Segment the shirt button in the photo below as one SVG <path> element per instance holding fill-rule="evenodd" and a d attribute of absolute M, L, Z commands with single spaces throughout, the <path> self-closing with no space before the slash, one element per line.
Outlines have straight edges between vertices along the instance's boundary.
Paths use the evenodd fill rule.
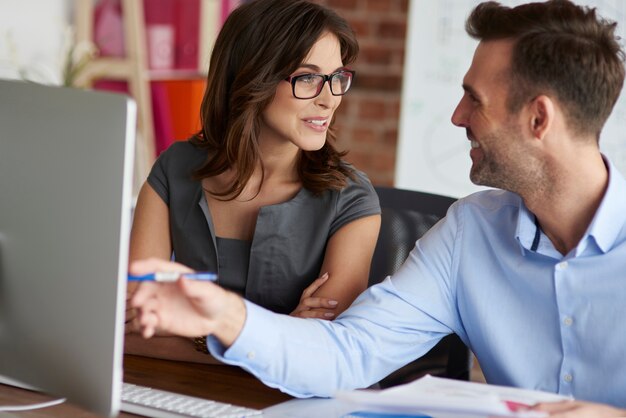
<path fill-rule="evenodd" d="M 565 382 L 569 382 L 568 383 L 572 381 L 573 380 L 573 376 L 570 374 L 565 374 L 564 377 Z"/>
<path fill-rule="evenodd" d="M 563 270 L 567 269 L 568 265 L 568 262 L 566 261 L 565 261 L 558 263 L 556 266 L 558 270 Z"/>
<path fill-rule="evenodd" d="M 569 327 L 570 326 L 573 324 L 573 319 L 570 317 L 565 317 L 563 321 L 564 325 Z"/>
<path fill-rule="evenodd" d="M 251 351 L 247 353 L 247 357 L 249 360 L 253 360 L 256 356 L 256 355 L 254 351 Z"/>

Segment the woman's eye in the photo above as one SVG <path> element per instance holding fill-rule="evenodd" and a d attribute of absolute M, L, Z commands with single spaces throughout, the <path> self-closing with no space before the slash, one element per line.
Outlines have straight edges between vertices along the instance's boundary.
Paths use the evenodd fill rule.
<path fill-rule="evenodd" d="M 304 75 L 298 78 L 298 82 L 300 82 L 304 84 L 315 84 L 317 77 L 314 75 Z"/>

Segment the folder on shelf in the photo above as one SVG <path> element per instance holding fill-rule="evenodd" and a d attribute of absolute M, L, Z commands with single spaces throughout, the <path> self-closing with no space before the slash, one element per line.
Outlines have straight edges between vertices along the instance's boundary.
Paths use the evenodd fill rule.
<path fill-rule="evenodd" d="M 200 79 L 195 80 L 173 80 L 161 81 L 167 91 L 167 95 L 169 106 L 169 113 L 172 124 L 174 140 L 186 140 L 200 129 L 200 108 L 205 88 L 205 81 Z"/>
<path fill-rule="evenodd" d="M 150 69 L 173 69 L 175 60 L 174 51 L 175 47 L 176 23 L 175 15 L 177 7 L 175 0 L 144 0 L 144 9 L 146 29 L 146 36 L 148 51 L 148 60 Z"/>
<path fill-rule="evenodd" d="M 103 79 L 101 79 L 94 82 L 93 87 L 96 90 L 100 90 L 114 92 L 118 93 L 129 94 L 128 84 L 126 81 Z"/>
<path fill-rule="evenodd" d="M 157 156 L 171 145 L 174 139 L 174 132 L 173 125 L 170 114 L 170 103 L 168 103 L 168 96 L 167 91 L 162 82 L 154 81 L 151 84 L 152 105 L 154 126 L 155 144 L 155 151 Z"/>
<path fill-rule="evenodd" d="M 177 69 L 198 70 L 198 53 L 200 30 L 200 0 L 178 0 L 176 14 L 176 30 L 175 53 L 175 66 Z"/>
<path fill-rule="evenodd" d="M 122 15 L 121 4 L 119 0 L 102 0 L 96 5 L 94 13 L 93 40 L 98 49 L 100 57 L 125 57 L 125 52 L 124 35 Z"/>

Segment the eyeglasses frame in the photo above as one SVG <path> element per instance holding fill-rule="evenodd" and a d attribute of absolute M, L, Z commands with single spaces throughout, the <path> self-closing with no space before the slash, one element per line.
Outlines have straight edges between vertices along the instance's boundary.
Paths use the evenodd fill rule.
<path fill-rule="evenodd" d="M 292 87 L 292 94 L 294 98 L 302 100 L 307 100 L 312 99 L 320 95 L 323 89 L 326 82 L 329 82 L 330 89 L 332 96 L 341 96 L 346 94 L 349 89 L 345 92 L 336 94 L 333 90 L 330 81 L 333 77 L 340 73 L 351 73 L 350 81 L 351 81 L 350 88 L 355 77 L 356 71 L 348 69 L 341 69 L 330 74 L 306 73 L 287 77 L 283 80 L 290 83 Z M 315 95 L 305 98 L 297 96 L 295 92 L 295 85 L 298 79 L 298 78 L 307 76 L 319 76 L 323 78 L 323 82 L 320 83 Z"/>

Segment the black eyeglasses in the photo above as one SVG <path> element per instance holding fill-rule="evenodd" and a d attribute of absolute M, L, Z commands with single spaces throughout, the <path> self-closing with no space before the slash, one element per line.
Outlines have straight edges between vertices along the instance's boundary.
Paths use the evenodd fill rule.
<path fill-rule="evenodd" d="M 332 95 L 337 96 L 344 95 L 350 88 L 355 75 L 355 71 L 343 69 L 327 75 L 321 74 L 313 74 L 309 73 L 289 77 L 284 80 L 291 83 L 293 96 L 298 99 L 310 99 L 318 96 L 321 92 L 326 81 L 328 81 Z"/>

